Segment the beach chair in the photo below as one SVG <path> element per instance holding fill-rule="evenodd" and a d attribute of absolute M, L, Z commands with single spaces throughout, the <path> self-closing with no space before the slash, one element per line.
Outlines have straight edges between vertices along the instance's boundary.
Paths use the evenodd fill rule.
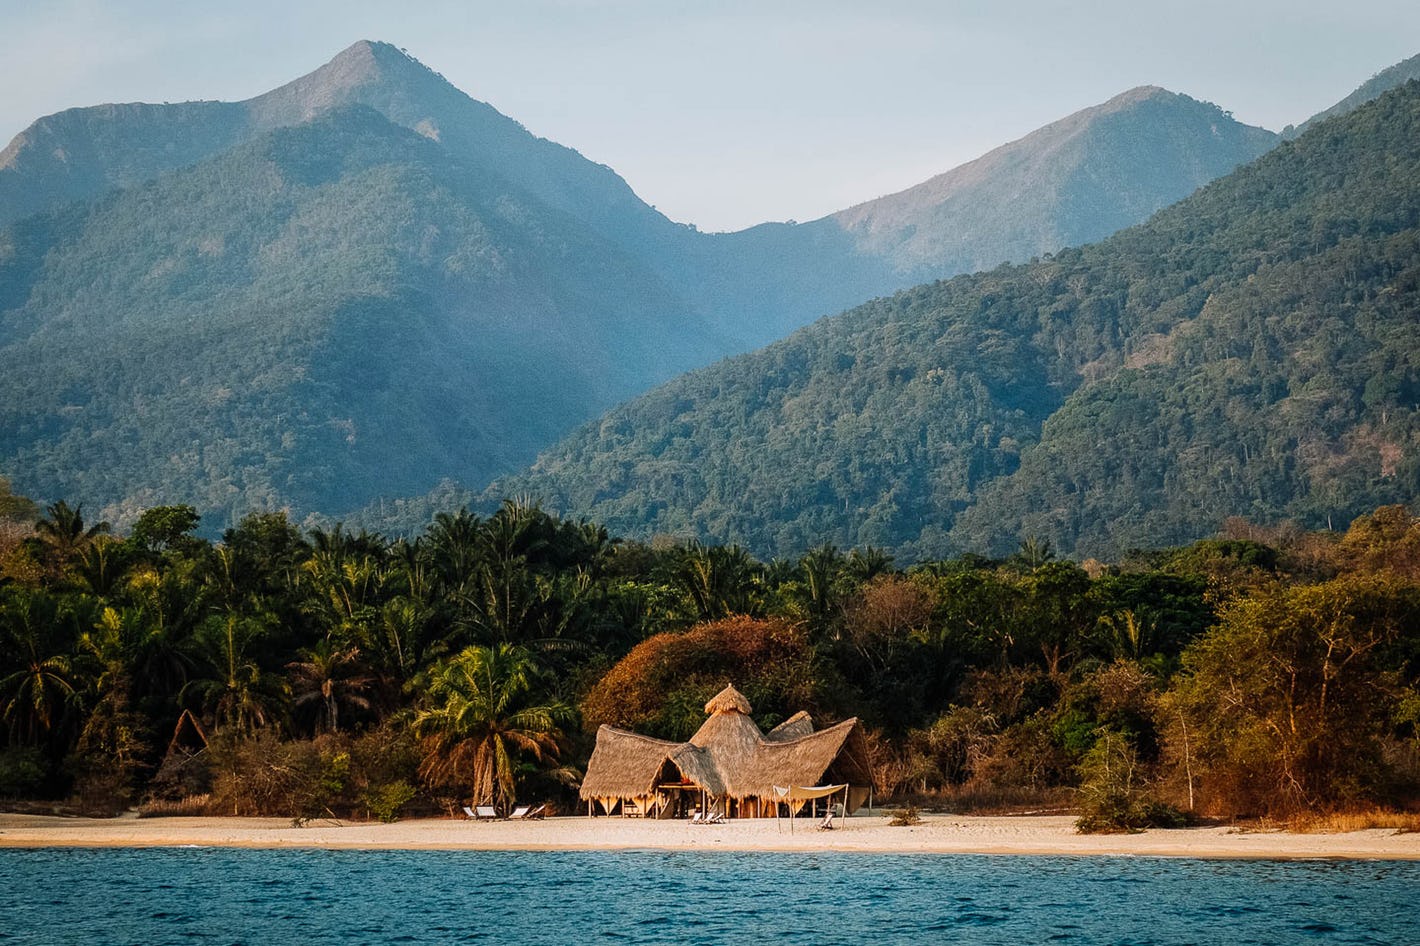
<path fill-rule="evenodd" d="M 532 806 L 524 805 L 516 807 L 507 817 L 507 820 L 527 820 Z"/>
<path fill-rule="evenodd" d="M 842 817 L 842 806 L 830 804 L 827 808 L 823 817 L 817 826 L 819 830 L 832 830 L 835 828 L 834 821 L 835 817 Z"/>
<path fill-rule="evenodd" d="M 545 818 L 547 808 L 546 804 L 540 804 L 527 813 L 525 820 L 541 820 Z"/>
<path fill-rule="evenodd" d="M 468 820 L 475 820 L 477 816 L 474 810 L 469 806 L 463 804 L 462 809 L 465 815 Z"/>
<path fill-rule="evenodd" d="M 476 806 L 474 810 L 474 815 L 475 819 L 480 821 L 489 820 L 498 820 L 499 816 L 494 806 Z"/>

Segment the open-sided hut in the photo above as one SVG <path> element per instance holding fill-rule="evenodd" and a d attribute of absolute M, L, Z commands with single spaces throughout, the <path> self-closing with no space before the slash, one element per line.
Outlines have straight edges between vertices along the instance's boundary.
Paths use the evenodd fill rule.
<path fill-rule="evenodd" d="M 732 816 L 773 816 L 787 786 L 803 788 L 828 784 L 846 785 L 846 813 L 851 813 L 871 797 L 871 783 L 866 742 L 861 724 L 854 718 L 816 732 L 807 713 L 800 712 L 766 734 L 752 721 L 749 701 L 731 685 L 715 696 L 704 707 L 709 717 L 689 741 L 680 744 L 602 725 L 580 790 L 582 800 L 598 804 L 608 813 L 629 803 L 660 817 L 682 816 L 693 806 L 712 807 Z"/>

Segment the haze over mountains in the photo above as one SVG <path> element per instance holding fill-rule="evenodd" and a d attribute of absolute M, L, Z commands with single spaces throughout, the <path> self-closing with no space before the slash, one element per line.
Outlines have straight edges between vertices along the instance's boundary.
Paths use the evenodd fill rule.
<path fill-rule="evenodd" d="M 41 118 L 0 153 L 0 469 L 28 494 L 87 502 L 122 521 L 143 504 L 191 502 L 219 522 L 265 507 L 338 513 L 381 495 L 420 492 L 447 476 L 475 485 L 530 461 L 539 449 L 607 407 L 679 372 L 778 338 L 813 319 L 915 282 L 1047 253 L 1127 226 L 1274 146 L 1277 135 L 1239 124 L 1216 107 L 1154 88 L 1135 89 L 909 190 L 806 224 L 768 224 L 731 234 L 701 234 L 645 205 L 615 172 L 529 132 L 388 44 L 361 42 L 306 77 L 246 102 L 96 106 Z"/>
<path fill-rule="evenodd" d="M 764 350 L 692 373 L 616 409 L 543 456 L 531 472 L 495 485 L 495 494 L 530 494 L 631 536 L 663 533 L 744 544 L 761 556 L 794 554 L 817 543 L 884 546 L 911 560 L 971 551 L 1006 554 L 1026 535 L 1079 555 L 1117 556 L 1130 547 L 1179 544 L 1210 533 L 1230 514 L 1328 525 L 1384 503 L 1414 501 L 1420 490 L 1420 85 L 1414 81 L 1343 117 L 1332 119 L 1130 230 L 1046 260 L 920 286 L 815 324 Z"/>

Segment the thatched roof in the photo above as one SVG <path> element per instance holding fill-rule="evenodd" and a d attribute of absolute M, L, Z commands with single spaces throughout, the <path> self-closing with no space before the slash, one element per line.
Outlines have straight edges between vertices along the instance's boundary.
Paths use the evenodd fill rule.
<path fill-rule="evenodd" d="M 751 712 L 751 706 L 746 697 L 732 686 L 727 686 L 704 705 L 704 710 L 707 715 L 730 713 L 737 713 L 749 716 Z"/>
<path fill-rule="evenodd" d="M 832 767 L 836 779 L 863 786 L 871 784 L 866 744 L 861 726 L 856 717 L 815 733 L 807 713 L 798 713 L 765 736 L 750 717 L 748 700 L 730 686 L 705 705 L 709 717 L 687 743 L 672 743 L 605 726 L 598 730 L 596 747 L 589 761 L 580 794 L 583 799 L 615 797 L 633 798 L 650 796 L 660 780 L 680 775 L 714 795 L 741 797 L 771 797 L 773 785 L 818 785 Z"/>
<path fill-rule="evenodd" d="M 644 797 L 652 792 L 659 773 L 666 760 L 683 745 L 603 725 L 598 730 L 596 744 L 581 786 L 582 799 L 610 797 Z"/>
<path fill-rule="evenodd" d="M 811 718 L 806 711 L 800 711 L 765 734 L 765 738 L 774 742 L 786 741 L 810 734 L 814 731 Z"/>
<path fill-rule="evenodd" d="M 763 741 L 749 769 L 738 777 L 730 789 L 730 794 L 740 797 L 756 796 L 769 797 L 774 786 L 809 786 L 822 784 L 831 766 L 837 769 L 834 781 L 845 781 L 855 785 L 871 785 L 871 774 L 868 766 L 866 740 L 858 720 L 853 718 L 823 730 L 785 741 Z"/>

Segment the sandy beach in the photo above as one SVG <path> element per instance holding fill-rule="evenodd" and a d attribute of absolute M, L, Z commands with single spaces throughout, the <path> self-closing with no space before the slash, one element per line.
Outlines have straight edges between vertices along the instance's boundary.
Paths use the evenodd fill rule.
<path fill-rule="evenodd" d="M 218 846 L 261 848 L 519 850 L 733 850 L 1024 855 L 1109 855 L 1208 858 L 1297 858 L 1420 859 L 1420 833 L 1399 834 L 1389 828 L 1330 834 L 1308 834 L 1215 827 L 1147 831 L 1128 835 L 1078 835 L 1069 816 L 978 817 L 931 814 L 915 827 L 891 827 L 886 816 L 861 814 L 843 821 L 832 831 L 819 831 L 807 819 L 796 822 L 748 819 L 705 827 L 684 822 L 572 816 L 529 822 L 478 822 L 444 819 L 405 820 L 395 824 L 314 822 L 294 828 L 289 819 L 200 817 L 88 819 L 0 813 L 0 847 L 93 847 Z"/>

